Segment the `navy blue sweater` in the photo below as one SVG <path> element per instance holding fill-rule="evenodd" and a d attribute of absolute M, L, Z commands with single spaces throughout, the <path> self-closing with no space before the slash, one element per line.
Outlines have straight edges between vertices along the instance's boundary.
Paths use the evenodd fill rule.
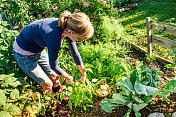
<path fill-rule="evenodd" d="M 28 25 L 24 28 L 23 29 L 17 37 L 16 41 L 20 48 L 21 48 L 24 50 L 34 53 L 41 53 L 39 52 L 43 51 L 44 47 L 47 47 L 48 51 L 49 58 L 49 62 L 51 69 L 57 73 L 59 75 L 63 74 L 64 70 L 59 67 L 58 66 L 58 53 L 61 47 L 61 41 L 62 29 L 58 27 L 57 28 L 58 20 L 57 18 L 45 18 L 47 19 L 43 19 L 35 21 Z M 66 37 L 65 39 L 66 39 L 68 45 L 75 63 L 77 64 L 75 65 L 80 65 L 82 64 L 82 60 L 80 55 L 78 51 L 76 46 L 76 42 L 72 41 L 70 38 Z"/>

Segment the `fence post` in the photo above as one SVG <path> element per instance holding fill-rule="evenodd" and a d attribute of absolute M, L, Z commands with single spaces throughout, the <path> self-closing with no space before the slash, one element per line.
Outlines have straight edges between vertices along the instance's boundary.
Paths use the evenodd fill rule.
<path fill-rule="evenodd" d="M 152 44 L 151 31 L 150 24 L 151 20 L 150 17 L 148 17 L 146 18 L 146 22 L 147 36 L 147 44 L 148 52 L 151 57 L 152 54 Z"/>

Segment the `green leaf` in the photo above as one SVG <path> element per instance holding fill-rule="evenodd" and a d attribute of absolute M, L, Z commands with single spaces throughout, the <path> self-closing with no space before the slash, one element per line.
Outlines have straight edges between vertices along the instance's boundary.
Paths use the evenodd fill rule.
<path fill-rule="evenodd" d="M 85 105 L 83 105 L 83 106 L 84 111 L 88 110 L 87 109 Z"/>
<path fill-rule="evenodd" d="M 6 77 L 8 77 L 8 75 L 6 75 L 2 74 L 1 76 L 0 74 L 0 80 L 2 80 Z"/>
<path fill-rule="evenodd" d="M 131 109 L 132 109 L 132 107 L 133 103 L 131 102 L 126 105 Z"/>
<path fill-rule="evenodd" d="M 143 64 L 143 62 L 137 61 L 135 63 L 136 68 L 140 68 Z"/>
<path fill-rule="evenodd" d="M 3 21 L 2 20 L 1 25 L 6 26 L 9 24 L 5 21 Z"/>
<path fill-rule="evenodd" d="M 153 87 L 147 86 L 137 82 L 135 82 L 135 91 L 139 94 L 143 94 L 147 96 L 149 96 L 155 94 L 158 90 L 158 89 Z"/>
<path fill-rule="evenodd" d="M 169 101 L 169 99 L 167 98 L 170 94 L 170 91 L 165 88 L 164 88 L 155 95 L 157 95 L 163 97 L 163 98 L 165 101 Z"/>
<path fill-rule="evenodd" d="M 122 96 L 122 94 L 118 93 L 114 93 L 112 96 L 112 98 L 114 101 L 113 100 L 114 104 L 117 100 L 118 104 L 121 104 L 126 105 L 126 103 L 130 101 L 130 98 L 128 97 Z"/>
<path fill-rule="evenodd" d="M 166 67 L 169 68 L 174 68 L 175 66 L 175 64 L 167 64 Z"/>
<path fill-rule="evenodd" d="M 117 82 L 117 86 L 118 85 L 122 87 L 126 87 L 124 88 L 128 90 L 131 92 L 135 91 L 134 90 L 132 83 L 131 83 L 127 77 L 126 77 L 122 79 Z"/>
<path fill-rule="evenodd" d="M 3 91 L 3 90 L 0 89 L 0 105 L 5 105 L 6 99 L 6 97 Z"/>
<path fill-rule="evenodd" d="M 122 91 L 122 95 L 123 93 L 124 95 L 129 96 L 131 94 L 129 93 L 133 93 L 126 87 L 121 86 Z"/>
<path fill-rule="evenodd" d="M 126 117 L 130 117 L 131 109 L 128 109 L 128 112 L 123 116 Z"/>
<path fill-rule="evenodd" d="M 72 103 L 70 99 L 68 102 L 68 104 L 70 109 L 72 110 Z"/>
<path fill-rule="evenodd" d="M 9 77 L 4 77 L 3 82 L 6 83 L 0 86 L 5 87 L 10 87 L 8 86 L 12 87 L 16 87 L 21 84 L 20 83 L 19 81 L 15 81 L 18 79 L 14 77 L 11 77 L 11 73 L 10 75 L 7 76 Z"/>
<path fill-rule="evenodd" d="M 0 89 L 0 95 L 1 99 L 6 99 L 6 97 L 3 91 L 3 90 Z"/>
<path fill-rule="evenodd" d="M 101 101 L 100 104 L 100 105 L 102 109 L 106 112 L 111 112 L 113 110 L 111 109 L 115 109 L 120 106 L 117 104 L 110 103 L 112 102 L 110 100 L 112 99 L 104 98 L 102 103 Z"/>
<path fill-rule="evenodd" d="M 143 99 L 145 103 L 149 103 L 151 101 L 152 97 L 153 96 L 145 96 L 141 97 L 142 101 Z"/>
<path fill-rule="evenodd" d="M 166 89 L 172 91 L 176 93 L 176 80 L 173 80 L 169 81 L 166 85 Z"/>
<path fill-rule="evenodd" d="M 20 108 L 15 105 L 9 104 L 7 105 L 5 105 L 4 110 L 8 112 L 12 115 L 15 116 L 19 115 L 21 111 Z"/>
<path fill-rule="evenodd" d="M 12 99 L 18 99 L 19 97 L 19 93 L 18 89 L 15 89 L 11 92 L 10 97 Z"/>
<path fill-rule="evenodd" d="M 151 82 L 151 78 L 150 80 L 149 77 L 146 78 L 141 81 L 141 84 L 146 85 L 147 85 Z"/>
<path fill-rule="evenodd" d="M 135 83 L 138 78 L 137 72 L 138 74 L 137 69 L 135 69 L 130 76 L 130 82 L 132 83 L 133 87 Z"/>
<path fill-rule="evenodd" d="M 135 116 L 137 117 L 141 117 L 141 114 L 139 112 L 135 112 Z"/>
<path fill-rule="evenodd" d="M 5 111 L 1 111 L 0 113 L 0 117 L 12 117 L 9 113 Z"/>
<path fill-rule="evenodd" d="M 136 113 L 137 112 L 147 106 L 149 104 L 143 103 L 141 104 L 133 104 L 133 109 Z"/>
<path fill-rule="evenodd" d="M 78 101 L 80 100 L 75 99 L 74 101 L 75 107 L 78 105 Z"/>
<path fill-rule="evenodd" d="M 140 103 L 144 103 L 144 101 L 135 95 L 132 95 L 132 97 L 136 102 Z"/>

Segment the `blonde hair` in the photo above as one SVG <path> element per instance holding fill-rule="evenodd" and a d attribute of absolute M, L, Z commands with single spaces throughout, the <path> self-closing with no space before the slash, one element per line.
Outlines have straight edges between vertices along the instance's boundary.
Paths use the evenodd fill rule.
<path fill-rule="evenodd" d="M 90 19 L 85 13 L 81 12 L 79 12 L 71 14 L 70 12 L 66 11 L 65 11 L 62 13 L 61 14 L 58 20 L 58 24 L 57 26 L 61 28 L 63 30 L 65 30 L 67 28 L 73 31 L 74 34 L 79 38 L 84 40 L 88 39 L 93 35 L 94 31 L 94 29 L 90 21 Z"/>

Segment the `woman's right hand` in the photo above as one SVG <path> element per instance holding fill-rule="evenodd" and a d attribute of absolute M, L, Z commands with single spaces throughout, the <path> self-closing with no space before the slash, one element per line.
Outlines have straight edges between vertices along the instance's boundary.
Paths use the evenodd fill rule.
<path fill-rule="evenodd" d="M 66 83 L 71 84 L 74 82 L 73 79 L 73 77 L 71 75 L 67 80 L 66 78 Z"/>
<path fill-rule="evenodd" d="M 69 75 L 65 72 L 61 75 L 60 76 L 66 79 L 66 83 L 71 84 L 74 82 L 73 79 L 73 77 Z"/>

